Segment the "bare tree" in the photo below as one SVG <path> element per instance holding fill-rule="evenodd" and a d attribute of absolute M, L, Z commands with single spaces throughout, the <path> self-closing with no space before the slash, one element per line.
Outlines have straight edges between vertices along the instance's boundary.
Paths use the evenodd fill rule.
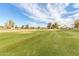
<path fill-rule="evenodd" d="M 13 29 L 14 27 L 14 22 L 11 20 L 10 20 L 5 23 L 5 27 L 8 29 Z"/>

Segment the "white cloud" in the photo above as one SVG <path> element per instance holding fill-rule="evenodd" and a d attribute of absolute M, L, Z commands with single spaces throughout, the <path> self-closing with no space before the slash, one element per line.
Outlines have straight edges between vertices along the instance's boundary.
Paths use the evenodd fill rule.
<path fill-rule="evenodd" d="M 48 7 L 49 13 L 52 15 L 49 17 L 56 19 L 54 20 L 60 24 L 63 24 L 64 26 L 64 22 L 66 22 L 64 20 L 66 19 L 62 19 L 61 16 L 63 13 L 67 13 L 65 9 L 64 8 L 69 5 L 67 4 L 59 4 L 55 5 L 57 4 L 54 5 L 48 4 L 47 9 Z"/>
<path fill-rule="evenodd" d="M 77 3 L 75 4 L 74 5 L 75 8 L 79 8 L 79 3 Z"/>
<path fill-rule="evenodd" d="M 79 12 L 78 14 L 79 10 L 77 10 L 73 12 L 70 13 L 76 13 L 76 14 L 69 17 L 65 19 L 64 20 L 61 16 L 63 15 L 61 14 L 68 13 L 65 9 L 65 6 L 66 8 L 69 4 L 70 3 L 65 3 L 61 4 L 63 3 L 58 3 L 52 4 L 50 3 L 46 5 L 47 9 L 47 10 L 44 9 L 39 7 L 35 2 L 35 4 L 33 3 L 34 4 L 30 3 L 26 3 L 28 4 L 22 3 L 24 4 L 17 4 L 17 7 L 18 5 L 20 9 L 24 9 L 27 13 L 27 11 L 32 15 L 28 15 L 24 12 L 23 14 L 31 18 L 33 18 L 33 20 L 44 21 L 47 23 L 50 22 L 54 22 L 55 21 L 59 23 L 61 26 L 62 24 L 65 25 L 71 26 L 69 25 L 73 24 L 72 18 L 74 17 L 78 17 L 79 16 Z M 74 8 L 75 6 L 75 8 L 79 8 L 79 4 L 75 4 Z M 35 25 L 37 24 L 30 22 L 31 23 Z M 40 25 L 42 26 L 41 23 Z M 56 20 L 53 20 L 54 19 Z M 44 24 L 44 26 L 45 26 L 45 25 Z"/>
<path fill-rule="evenodd" d="M 47 17 L 48 16 L 41 11 L 43 10 L 40 10 L 36 4 L 23 4 L 25 3 L 19 5 L 23 7 L 21 8 L 23 8 L 27 11 L 31 13 L 33 17 L 37 17 L 41 19 L 46 19 Z"/>
<path fill-rule="evenodd" d="M 69 18 L 78 19 L 79 17 L 79 13 L 77 13 L 71 16 L 69 16 Z"/>
<path fill-rule="evenodd" d="M 31 18 L 33 19 L 31 20 L 35 20 L 40 22 L 40 21 L 48 23 L 48 22 L 52 22 L 52 20 L 48 20 L 48 17 L 47 19 L 43 18 L 45 19 L 36 17 L 30 15 L 30 16 L 25 13 L 22 13 L 25 15 Z"/>

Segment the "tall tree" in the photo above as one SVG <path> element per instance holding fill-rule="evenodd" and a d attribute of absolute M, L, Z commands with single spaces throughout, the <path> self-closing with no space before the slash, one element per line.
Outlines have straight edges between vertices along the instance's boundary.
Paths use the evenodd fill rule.
<path fill-rule="evenodd" d="M 77 28 L 78 30 L 79 26 L 79 19 L 77 19 L 74 23 L 74 28 Z"/>
<path fill-rule="evenodd" d="M 5 24 L 5 27 L 8 29 L 13 29 L 14 27 L 14 22 L 12 20 L 8 20 Z"/>
<path fill-rule="evenodd" d="M 52 23 L 51 22 L 47 24 L 47 28 L 50 29 L 51 29 Z"/>
<path fill-rule="evenodd" d="M 39 27 L 38 25 L 37 29 L 41 29 L 40 25 Z"/>
<path fill-rule="evenodd" d="M 58 29 L 59 26 L 57 22 L 54 23 L 54 25 L 53 23 L 51 28 L 54 29 Z"/>
<path fill-rule="evenodd" d="M 24 29 L 25 28 L 23 24 L 21 27 L 21 29 Z"/>
<path fill-rule="evenodd" d="M 29 24 L 25 25 L 25 29 L 29 29 L 29 25 L 27 25 Z"/>
<path fill-rule="evenodd" d="M 18 29 L 18 27 L 19 26 L 15 25 L 15 29 Z"/>

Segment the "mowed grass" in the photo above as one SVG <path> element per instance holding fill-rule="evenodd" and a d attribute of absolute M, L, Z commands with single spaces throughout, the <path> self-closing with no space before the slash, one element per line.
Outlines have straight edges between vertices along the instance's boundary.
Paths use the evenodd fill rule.
<path fill-rule="evenodd" d="M 76 56 L 78 55 L 79 57 L 79 31 L 71 30 L 67 30 L 69 31 L 63 30 L 65 31 L 59 30 L 61 31 L 38 31 L 30 33 L 11 32 L 0 33 L 0 55 L 3 56 L 72 56 L 72 55 Z"/>

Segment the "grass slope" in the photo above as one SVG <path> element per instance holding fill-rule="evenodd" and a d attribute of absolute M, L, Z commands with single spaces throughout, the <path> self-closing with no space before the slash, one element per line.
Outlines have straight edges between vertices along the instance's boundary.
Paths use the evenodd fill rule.
<path fill-rule="evenodd" d="M 0 55 L 6 56 L 5 55 L 9 56 L 7 55 L 16 56 L 38 56 L 36 55 L 41 56 L 64 56 L 64 55 L 68 56 L 75 55 L 79 55 L 79 32 L 77 31 L 42 31 L 44 32 L 40 31 L 42 32 L 37 31 L 39 32 L 27 33 L 12 33 L 14 32 L 6 33 L 0 33 Z"/>

